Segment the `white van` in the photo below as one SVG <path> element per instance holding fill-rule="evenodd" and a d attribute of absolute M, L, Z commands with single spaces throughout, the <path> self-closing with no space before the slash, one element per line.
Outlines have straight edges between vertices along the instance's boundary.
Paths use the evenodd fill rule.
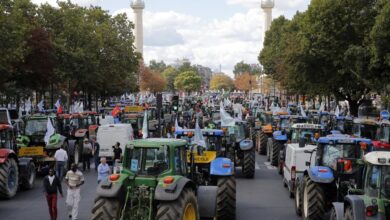
<path fill-rule="evenodd" d="M 299 176 L 303 175 L 304 171 L 310 167 L 305 164 L 311 160 L 311 164 L 314 164 L 316 156 L 316 151 L 312 151 L 318 146 L 314 145 L 305 145 L 304 147 L 300 147 L 298 143 L 288 144 L 286 148 L 285 164 L 283 170 L 283 180 L 284 184 L 288 189 L 290 193 L 290 198 L 294 197 L 295 189 L 295 182 L 298 177 Z M 308 153 L 312 152 L 314 153 Z"/>
<path fill-rule="evenodd" d="M 131 124 L 107 124 L 109 125 L 105 125 L 99 126 L 97 134 L 97 142 L 99 143 L 100 147 L 99 153 L 99 157 L 106 157 L 108 161 L 112 161 L 112 159 L 114 155 L 113 151 L 113 147 L 118 141 L 120 144 L 120 146 L 122 150 L 122 153 L 124 153 L 125 147 L 128 143 L 129 141 L 134 140 L 134 135 L 133 130 Z"/>

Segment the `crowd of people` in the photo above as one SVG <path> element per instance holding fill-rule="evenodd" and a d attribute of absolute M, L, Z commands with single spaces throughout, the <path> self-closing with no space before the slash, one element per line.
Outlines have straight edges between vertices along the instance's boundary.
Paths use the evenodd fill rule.
<path fill-rule="evenodd" d="M 105 157 L 98 158 L 99 150 L 100 147 L 95 138 L 90 139 L 86 138 L 83 140 L 82 163 L 82 172 L 79 168 L 78 164 L 72 163 L 69 170 L 65 173 L 66 168 L 69 161 L 69 157 L 64 147 L 62 147 L 56 151 L 54 157 L 56 161 L 55 168 L 50 168 L 47 176 L 44 177 L 43 181 L 44 195 L 46 199 L 49 210 L 50 220 L 57 220 L 58 216 L 57 202 L 59 193 L 62 199 L 64 195 L 62 188 L 62 183 L 64 182 L 67 188 L 66 195 L 66 205 L 69 219 L 76 220 L 78 219 L 79 205 L 81 199 L 80 188 L 85 182 L 85 180 L 83 172 L 89 172 L 91 168 L 91 159 L 93 159 L 94 168 L 97 173 L 97 183 L 107 180 L 112 171 L 112 167 L 109 166 Z M 122 158 L 122 150 L 120 147 L 120 142 L 113 146 L 114 161 L 119 163 Z"/>

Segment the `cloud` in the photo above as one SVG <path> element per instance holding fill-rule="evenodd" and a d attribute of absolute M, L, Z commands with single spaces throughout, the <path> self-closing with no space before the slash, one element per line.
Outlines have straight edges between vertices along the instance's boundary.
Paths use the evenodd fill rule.
<path fill-rule="evenodd" d="M 146 11 L 144 17 L 144 29 L 145 37 L 144 58 L 147 63 L 152 59 L 159 60 L 163 60 L 167 63 L 174 63 L 176 59 L 185 58 L 190 59 L 192 63 L 207 66 L 213 69 L 218 69 L 222 64 L 222 69 L 231 75 L 234 65 L 242 60 L 248 63 L 258 63 L 257 58 L 262 45 L 263 32 L 262 29 L 262 14 L 260 9 L 251 9 L 244 13 L 237 13 L 228 19 L 217 19 L 209 21 L 203 19 L 174 12 L 155 12 Z M 132 19 L 132 11 L 127 11 L 128 16 Z M 118 11 L 113 14 L 116 14 L 125 11 Z"/>
<path fill-rule="evenodd" d="M 103 0 L 71 0 L 72 3 L 77 4 L 81 6 L 99 5 Z M 31 0 L 33 3 L 38 4 L 38 5 L 47 3 L 54 6 L 58 6 L 57 1 L 58 0 Z M 61 0 L 63 1 L 65 0 Z"/>

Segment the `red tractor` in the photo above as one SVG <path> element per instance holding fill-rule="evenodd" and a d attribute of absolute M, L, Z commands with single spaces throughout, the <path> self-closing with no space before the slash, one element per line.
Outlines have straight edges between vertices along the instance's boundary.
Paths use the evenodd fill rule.
<path fill-rule="evenodd" d="M 0 198 L 5 199 L 11 198 L 15 195 L 19 188 L 24 189 L 29 189 L 33 188 L 35 180 L 36 175 L 36 171 L 35 166 L 31 158 L 25 157 L 18 157 L 18 151 L 16 143 L 15 132 L 13 127 L 10 123 L 8 110 L 4 109 L 0 109 Z"/>

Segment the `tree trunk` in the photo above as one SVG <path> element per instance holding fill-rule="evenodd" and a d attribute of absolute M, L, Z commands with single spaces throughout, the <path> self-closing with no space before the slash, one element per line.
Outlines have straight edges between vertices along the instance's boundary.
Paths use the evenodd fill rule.
<path fill-rule="evenodd" d="M 347 99 L 348 103 L 349 101 L 350 114 L 355 117 L 359 116 L 358 115 L 358 109 L 359 107 L 358 100 L 352 100 L 348 98 Z"/>
<path fill-rule="evenodd" d="M 88 110 L 91 111 L 92 111 L 92 96 L 89 92 L 87 95 L 88 99 Z"/>

